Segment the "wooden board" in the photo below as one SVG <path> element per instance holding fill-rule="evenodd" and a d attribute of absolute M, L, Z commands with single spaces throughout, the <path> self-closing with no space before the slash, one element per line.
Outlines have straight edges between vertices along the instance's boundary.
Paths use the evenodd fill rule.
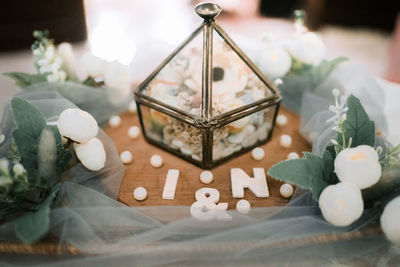
<path fill-rule="evenodd" d="M 130 139 L 128 135 L 128 127 L 135 125 L 140 126 L 137 114 L 121 113 L 122 123 L 117 128 L 105 127 L 106 134 L 114 141 L 118 151 L 130 150 L 134 159 L 132 163 L 126 166 L 125 174 L 120 188 L 119 201 L 130 206 L 190 206 L 195 200 L 194 194 L 199 188 L 210 187 L 218 189 L 221 195 L 220 202 L 229 202 L 229 210 L 234 208 L 238 200 L 232 197 L 230 177 L 230 169 L 240 167 L 250 176 L 253 177 L 252 168 L 264 168 L 266 173 L 270 166 L 286 158 L 289 152 L 310 151 L 310 146 L 298 131 L 300 122 L 296 114 L 281 107 L 280 114 L 285 114 L 289 120 L 288 126 L 280 127 L 276 126 L 271 140 L 261 147 L 265 150 L 266 157 L 260 161 L 253 160 L 249 152 L 227 162 L 211 170 L 214 176 L 214 181 L 208 185 L 201 183 L 199 179 L 200 174 L 203 170 L 165 151 L 147 143 L 142 135 L 137 139 Z M 279 189 L 282 183 L 268 176 L 267 181 L 269 187 L 270 197 L 266 198 L 257 198 L 253 193 L 246 189 L 244 199 L 248 200 L 252 207 L 273 206 L 280 206 L 286 204 L 289 200 L 280 196 Z M 174 200 L 162 200 L 162 193 L 168 169 L 179 169 L 180 174 Z M 148 198 L 141 202 L 134 200 L 133 191 L 138 186 L 146 187 L 148 194 Z M 294 140 L 291 148 L 284 148 L 279 145 L 279 137 L 283 134 L 290 134 Z M 164 165 L 157 169 L 150 165 L 150 157 L 154 154 L 161 155 L 164 161 Z"/>

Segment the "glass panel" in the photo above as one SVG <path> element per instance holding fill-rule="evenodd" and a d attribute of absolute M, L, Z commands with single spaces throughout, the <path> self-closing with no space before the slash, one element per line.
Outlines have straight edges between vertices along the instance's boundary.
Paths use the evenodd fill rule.
<path fill-rule="evenodd" d="M 215 129 L 213 139 L 214 137 L 213 152 L 213 161 L 216 161 L 226 157 L 236 152 L 262 143 L 268 139 L 271 132 L 274 115 L 277 106 L 275 105 L 245 117 L 238 120 L 234 121 L 227 125 Z"/>
<path fill-rule="evenodd" d="M 169 63 L 165 65 L 149 84 L 149 85 L 141 92 L 162 102 L 185 111 L 190 112 L 196 115 L 200 115 L 201 94 L 202 82 L 202 40 L 203 33 L 201 30 L 200 33 L 177 54 L 173 57 Z"/>
<path fill-rule="evenodd" d="M 188 124 L 175 119 L 165 114 L 145 106 L 141 105 L 141 109 L 146 136 L 151 139 L 162 143 L 184 155 L 189 156 L 200 162 L 202 161 L 202 136 L 201 131 L 197 128 Z"/>
<path fill-rule="evenodd" d="M 271 95 L 272 93 L 268 87 L 259 79 L 242 59 L 238 55 L 222 38 L 216 31 L 214 31 L 213 58 L 213 76 L 212 91 L 213 115 L 218 115 L 262 99 Z"/>

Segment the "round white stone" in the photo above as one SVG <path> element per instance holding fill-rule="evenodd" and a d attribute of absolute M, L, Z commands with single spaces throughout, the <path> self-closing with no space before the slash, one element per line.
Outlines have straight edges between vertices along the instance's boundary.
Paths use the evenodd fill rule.
<path fill-rule="evenodd" d="M 390 201 L 385 207 L 380 219 L 382 229 L 385 234 L 387 238 L 398 245 L 400 245 L 400 222 L 399 224 L 400 218 L 400 197 L 396 197 L 396 198 Z"/>
<path fill-rule="evenodd" d="M 159 168 L 160 167 L 163 165 L 163 160 L 161 156 L 156 154 L 152 156 L 150 160 L 151 165 L 155 168 Z"/>
<path fill-rule="evenodd" d="M 122 163 L 126 164 L 130 164 L 132 162 L 133 158 L 132 153 L 129 151 L 124 151 L 120 153 L 120 158 Z"/>
<path fill-rule="evenodd" d="M 121 119 L 120 116 L 116 115 L 112 116 L 111 116 L 109 120 L 109 125 L 114 128 L 114 127 L 118 127 L 121 123 Z"/>
<path fill-rule="evenodd" d="M 147 190 L 143 187 L 138 187 L 134 190 L 133 194 L 134 198 L 138 201 L 141 201 L 146 199 L 147 197 Z"/>
<path fill-rule="evenodd" d="M 264 150 L 260 147 L 258 147 L 254 148 L 251 152 L 251 155 L 254 160 L 260 160 L 264 158 L 265 154 Z"/>
<path fill-rule="evenodd" d="M 137 106 L 135 101 L 131 101 L 128 106 L 128 111 L 133 114 L 135 114 L 137 111 Z"/>
<path fill-rule="evenodd" d="M 293 194 L 294 190 L 292 185 L 286 183 L 282 185 L 281 185 L 280 189 L 280 193 L 282 197 L 286 198 L 290 198 Z"/>
<path fill-rule="evenodd" d="M 299 159 L 300 157 L 298 153 L 294 152 L 290 152 L 287 157 L 287 159 L 290 159 L 288 160 L 293 159 Z"/>
<path fill-rule="evenodd" d="M 139 137 L 140 133 L 139 127 L 135 126 L 131 126 L 128 130 L 128 134 L 130 138 L 135 139 Z"/>
<path fill-rule="evenodd" d="M 203 171 L 200 175 L 200 181 L 205 184 L 210 184 L 213 180 L 213 176 L 212 172 L 208 171 Z"/>
<path fill-rule="evenodd" d="M 280 140 L 280 144 L 282 147 L 289 148 L 291 146 L 292 142 L 292 137 L 289 135 L 283 134 L 285 135 L 281 135 Z"/>
<path fill-rule="evenodd" d="M 246 200 L 242 199 L 243 200 L 239 200 L 236 204 L 236 210 L 240 213 L 245 214 L 249 213 L 251 207 L 250 203 Z"/>
<path fill-rule="evenodd" d="M 335 226 L 348 226 L 359 218 L 360 218 L 362 214 L 364 209 L 364 205 L 361 192 L 359 188 L 355 185 L 351 183 L 344 182 L 340 182 L 340 183 L 326 187 L 322 192 L 319 199 L 319 204 L 322 214 L 326 221 L 330 223 Z"/>
<path fill-rule="evenodd" d="M 277 116 L 276 121 L 277 125 L 282 127 L 287 125 L 288 121 L 288 119 L 286 115 L 281 114 Z"/>

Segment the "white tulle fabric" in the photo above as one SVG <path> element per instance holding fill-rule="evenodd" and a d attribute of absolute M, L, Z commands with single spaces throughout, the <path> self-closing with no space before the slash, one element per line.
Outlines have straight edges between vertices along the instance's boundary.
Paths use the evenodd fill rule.
<path fill-rule="evenodd" d="M 108 156 L 105 168 L 98 172 L 90 172 L 80 165 L 75 166 L 62 176 L 63 184 L 51 213 L 51 235 L 55 236 L 61 246 L 67 243 L 79 249 L 83 255 L 73 256 L 24 255 L 0 254 L 0 265 L 94 266 L 135 266 L 230 265 L 235 266 L 252 265 L 295 265 L 302 266 L 313 265 L 356 264 L 391 264 L 398 259 L 399 250 L 392 246 L 381 233 L 358 234 L 369 223 L 377 219 L 379 215 L 373 210 L 367 209 L 359 220 L 347 227 L 334 227 L 324 220 L 318 207 L 308 192 L 297 190 L 289 204 L 283 207 L 252 208 L 247 215 L 229 211 L 232 218 L 230 222 L 212 221 L 205 223 L 190 217 L 189 207 L 129 207 L 116 200 L 124 170 L 113 143 L 101 130 L 98 136 L 103 143 Z M 320 153 L 331 137 L 330 127 L 325 120 L 332 115 L 325 112 L 330 101 L 331 88 L 337 87 L 345 74 L 338 69 L 331 75 L 330 80 L 295 99 L 288 96 L 286 104 L 301 102 L 304 108 L 298 107 L 302 120 L 301 133 L 313 143 L 313 152 Z M 386 123 L 382 113 L 381 91 L 367 74 L 354 70 L 353 79 L 345 79 L 348 84 L 338 88 L 346 88 L 359 97 L 378 126 L 384 132 Z M 46 118 L 56 117 L 65 108 L 76 106 L 54 91 L 19 94 L 39 108 Z M 10 141 L 10 132 L 14 128 L 9 106 L 6 106 L 0 130 Z M 11 230 L 4 223 L 0 228 L 0 239 L 4 241 L 15 241 Z M 86 111 L 96 110 L 98 104 L 87 95 L 79 102 L 86 106 Z"/>

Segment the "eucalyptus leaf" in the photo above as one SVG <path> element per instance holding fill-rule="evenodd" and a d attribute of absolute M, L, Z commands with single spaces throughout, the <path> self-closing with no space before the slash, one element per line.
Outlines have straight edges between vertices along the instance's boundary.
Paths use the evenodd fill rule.
<path fill-rule="evenodd" d="M 24 88 L 33 84 L 39 83 L 48 81 L 47 80 L 47 75 L 49 74 L 30 74 L 22 72 L 6 72 L 8 73 L 3 73 L 3 75 L 7 76 L 14 80 L 15 81 L 17 86 Z"/>
<path fill-rule="evenodd" d="M 350 95 L 347 100 L 348 110 L 346 114 L 346 120 L 343 122 L 342 127 L 344 131 L 346 145 L 348 144 L 350 137 L 352 140 L 351 147 L 356 147 L 360 145 L 365 145 L 374 146 L 375 140 L 375 126 L 374 122 L 370 120 L 360 101 L 356 96 Z M 341 134 L 338 134 L 337 140 L 341 145 L 343 142 Z"/>
<path fill-rule="evenodd" d="M 317 87 L 325 80 L 338 65 L 347 60 L 347 57 L 338 57 L 332 60 L 324 60 L 317 66 L 306 64 L 303 63 L 294 59 L 293 60 L 292 68 L 288 74 L 282 78 L 283 82 L 279 87 L 283 98 L 283 103 L 284 105 L 297 113 L 300 113 L 301 107 L 300 107 L 304 92 L 314 92 Z"/>
<path fill-rule="evenodd" d="M 39 140 L 42 130 L 46 126 L 46 122 L 39 110 L 38 110 L 28 102 L 22 99 L 16 98 L 12 98 L 11 105 L 15 122 L 18 128 L 13 131 L 12 135 L 20 157 L 20 161 L 27 171 L 29 176 L 32 177 L 38 168 L 37 155 Z"/>
<path fill-rule="evenodd" d="M 15 231 L 17 236 L 22 242 L 27 243 L 32 243 L 37 241 L 40 239 L 48 232 L 50 224 L 50 207 L 60 188 L 62 184 L 58 184 L 53 187 L 51 192 L 47 198 L 42 204 L 40 208 L 35 212 L 28 213 L 20 217 L 13 221 Z"/>
<path fill-rule="evenodd" d="M 331 170 L 331 166 L 327 165 L 324 159 L 316 155 L 310 153 L 304 152 L 305 158 L 289 160 L 283 161 L 274 165 L 269 169 L 268 174 L 272 177 L 279 180 L 294 184 L 304 189 L 309 189 L 312 193 L 314 198 L 318 201 L 319 196 L 323 189 L 330 184 L 325 180 L 330 180 Z"/>
<path fill-rule="evenodd" d="M 320 64 L 316 67 L 311 69 L 311 75 L 313 79 L 313 84 L 317 85 L 323 81 L 338 65 L 348 60 L 348 58 L 343 56 L 341 56 L 329 61 L 327 60 L 322 60 Z"/>

